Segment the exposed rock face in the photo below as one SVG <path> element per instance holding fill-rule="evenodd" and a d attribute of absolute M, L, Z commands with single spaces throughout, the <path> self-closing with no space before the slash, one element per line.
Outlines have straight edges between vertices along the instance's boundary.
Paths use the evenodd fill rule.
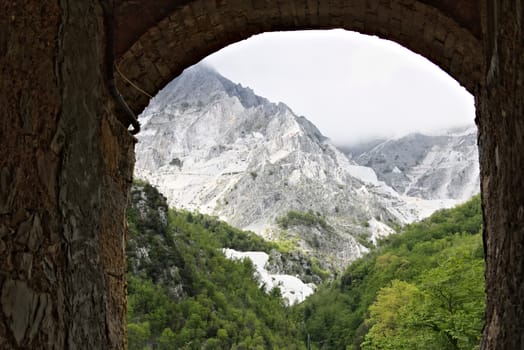
<path fill-rule="evenodd" d="M 128 215 L 133 217 L 132 223 L 136 226 L 131 229 L 126 250 L 127 255 L 128 271 L 134 275 L 143 275 L 165 288 L 173 299 L 178 299 L 186 296 L 183 287 L 183 281 L 179 270 L 184 266 L 183 259 L 172 238 L 167 236 L 168 222 L 168 206 L 165 198 L 154 188 L 148 184 L 140 184 L 134 183 L 131 189 L 131 200 Z M 150 258 L 154 254 L 154 261 Z"/>
<path fill-rule="evenodd" d="M 312 283 L 306 284 L 301 280 L 298 277 L 287 274 L 273 273 L 267 270 L 268 261 L 270 257 L 267 253 L 254 251 L 246 252 L 242 252 L 231 249 L 224 249 L 224 254 L 231 259 L 243 259 L 247 258 L 251 260 L 255 266 L 257 278 L 261 286 L 268 292 L 275 288 L 279 288 L 282 294 L 282 298 L 287 305 L 291 305 L 303 302 L 309 295 L 313 294 L 315 287 Z"/>
<path fill-rule="evenodd" d="M 275 249 L 270 251 L 268 261 L 264 267 L 272 274 L 286 274 L 296 276 L 306 283 L 311 283 L 318 286 L 323 280 L 324 278 L 328 277 L 329 270 L 316 270 L 315 266 L 312 265 L 311 256 L 307 256 L 303 253 L 299 251 L 291 251 L 284 255 Z M 325 269 L 330 266 L 324 265 L 326 266 L 317 266 Z M 325 272 L 326 274 L 319 275 L 319 273 Z"/>
<path fill-rule="evenodd" d="M 304 250 L 324 252 L 323 261 L 329 256 L 341 266 L 367 250 L 354 239 L 358 234 L 375 240 L 377 235 L 388 233 L 383 227 L 397 223 L 409 222 L 420 217 L 418 207 L 407 202 L 392 189 L 379 181 L 371 168 L 361 166 L 350 160 L 335 147 L 305 117 L 298 117 L 284 104 L 274 104 L 256 95 L 249 89 L 233 83 L 205 66 L 199 65 L 189 69 L 160 92 L 141 117 L 143 128 L 137 147 L 137 164 L 135 174 L 146 179 L 158 187 L 167 197 L 171 205 L 219 216 L 237 227 L 253 230 L 270 238 L 280 239 L 279 232 L 274 225 L 276 218 L 292 210 L 311 213 L 326 218 L 333 230 L 314 232 L 312 227 L 290 228 L 290 232 L 299 236 L 299 244 Z M 382 224 L 370 225 L 371 220 Z"/>
<path fill-rule="evenodd" d="M 361 153 L 353 153 L 353 159 L 360 164 L 374 169 L 379 179 L 392 187 L 398 192 L 405 195 L 427 199 L 454 199 L 460 201 L 465 201 L 480 192 L 479 166 L 476 128 L 472 127 L 467 129 L 450 132 L 446 135 L 434 136 L 419 134 L 412 134 L 401 138 L 384 141 L 365 151 L 360 150 Z"/>

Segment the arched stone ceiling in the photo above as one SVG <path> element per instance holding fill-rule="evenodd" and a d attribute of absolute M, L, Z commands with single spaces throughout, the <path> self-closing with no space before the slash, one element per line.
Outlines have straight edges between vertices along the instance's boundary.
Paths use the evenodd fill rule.
<path fill-rule="evenodd" d="M 117 83 L 122 94 L 132 109 L 139 114 L 152 96 L 189 66 L 196 63 L 208 55 L 230 44 L 263 32 L 291 30 L 341 28 L 392 40 L 427 58 L 439 66 L 473 94 L 480 82 L 482 55 L 479 7 L 478 1 L 431 0 L 357 0 L 353 1 L 331 0 L 250 0 L 197 0 L 189 1 L 149 0 L 121 0 L 115 2 L 117 68 Z"/>

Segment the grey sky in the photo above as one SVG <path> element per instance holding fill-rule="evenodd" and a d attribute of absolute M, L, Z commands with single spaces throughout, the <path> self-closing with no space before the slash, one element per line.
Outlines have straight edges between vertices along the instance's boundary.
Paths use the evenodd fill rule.
<path fill-rule="evenodd" d="M 392 42 L 343 30 L 325 31 L 280 32 L 265 33 L 234 44 L 208 57 L 205 61 L 231 80 L 252 88 L 258 94 L 274 102 L 283 102 L 290 106 L 296 114 L 305 116 L 315 124 L 323 134 L 338 144 L 349 144 L 371 138 L 399 136 L 413 131 L 432 132 L 446 128 L 474 124 L 474 106 L 473 97 L 453 79 L 426 59 Z"/>

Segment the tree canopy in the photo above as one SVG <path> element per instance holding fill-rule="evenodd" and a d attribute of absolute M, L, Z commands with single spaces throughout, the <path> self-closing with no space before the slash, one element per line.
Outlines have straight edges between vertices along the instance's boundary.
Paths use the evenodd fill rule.
<path fill-rule="evenodd" d="M 482 221 L 480 206 L 480 198 L 476 196 L 468 202 L 455 208 L 439 211 L 427 219 L 407 226 L 399 233 L 388 237 L 367 255 L 351 264 L 339 279 L 322 287 L 301 306 L 306 326 L 304 331 L 309 334 L 314 345 L 320 349 L 472 349 L 478 346 L 483 323 L 484 303 L 484 264 L 482 240 L 480 232 Z"/>
<path fill-rule="evenodd" d="M 306 349 L 309 338 L 311 349 L 348 349 L 379 350 L 408 349 L 471 350 L 478 346 L 483 323 L 484 303 L 484 263 L 482 239 L 480 233 L 482 220 L 479 197 L 453 209 L 439 211 L 427 219 L 404 227 L 400 232 L 384 239 L 370 253 L 354 262 L 337 278 L 324 284 L 303 303 L 292 307 L 285 307 L 278 288 L 266 293 L 259 285 L 250 260 L 227 260 L 221 248 L 231 248 L 242 251 L 257 250 L 268 252 L 280 248 L 278 244 L 266 241 L 253 233 L 238 230 L 213 217 L 180 210 L 168 209 L 164 199 L 153 187 L 140 183 L 137 192 L 132 192 L 133 204 L 129 212 L 130 238 L 128 248 L 128 337 L 130 350 L 161 349 Z M 322 225 L 322 219 L 316 214 L 292 212 L 279 220 L 281 225 L 309 224 Z"/>

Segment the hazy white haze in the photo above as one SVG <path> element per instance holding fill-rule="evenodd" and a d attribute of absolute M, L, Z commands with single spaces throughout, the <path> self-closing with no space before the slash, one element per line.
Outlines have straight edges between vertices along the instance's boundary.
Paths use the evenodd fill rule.
<path fill-rule="evenodd" d="M 324 135 L 332 139 L 335 144 L 344 145 L 352 144 L 369 139 L 399 136 L 418 131 L 431 134 L 443 129 L 472 125 L 474 120 L 474 98 L 451 77 L 426 59 L 393 42 L 342 30 L 321 31 L 276 32 L 261 34 L 227 47 L 206 58 L 206 62 L 231 80 L 253 88 L 256 94 L 263 96 L 274 102 L 283 101 L 292 108 L 296 114 L 305 116 L 317 126 Z"/>

